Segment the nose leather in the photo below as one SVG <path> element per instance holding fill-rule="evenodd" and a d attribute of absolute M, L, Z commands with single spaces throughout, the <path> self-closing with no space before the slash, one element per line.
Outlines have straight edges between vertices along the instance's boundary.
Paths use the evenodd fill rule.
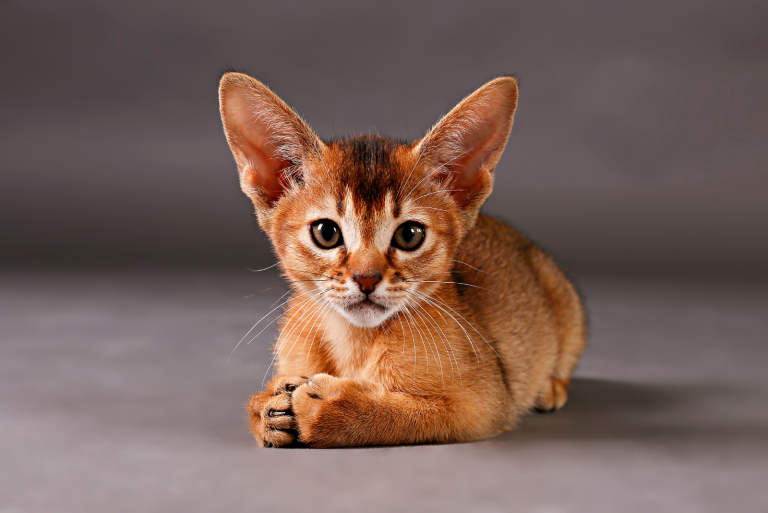
<path fill-rule="evenodd" d="M 365 293 L 369 293 L 373 291 L 375 287 L 381 280 L 381 273 L 378 272 L 374 274 L 357 274 L 353 275 L 353 280 L 358 283 L 361 291 Z"/>

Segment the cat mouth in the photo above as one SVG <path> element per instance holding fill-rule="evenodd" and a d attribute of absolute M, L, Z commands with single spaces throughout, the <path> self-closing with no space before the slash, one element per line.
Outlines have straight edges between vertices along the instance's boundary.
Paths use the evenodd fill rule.
<path fill-rule="evenodd" d="M 346 307 L 347 311 L 352 314 L 375 313 L 383 313 L 387 308 L 367 298 L 352 305 Z"/>

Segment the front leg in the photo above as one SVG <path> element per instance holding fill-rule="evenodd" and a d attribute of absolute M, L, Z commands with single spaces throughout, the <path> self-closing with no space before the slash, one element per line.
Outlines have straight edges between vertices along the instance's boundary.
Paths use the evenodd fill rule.
<path fill-rule="evenodd" d="M 464 441 L 495 435 L 503 430 L 493 414 L 491 405 L 481 401 L 468 400 L 456 394 L 440 395 L 420 395 L 389 391 L 379 384 L 357 379 L 339 378 L 324 374 L 317 374 L 295 390 L 292 399 L 292 406 L 300 441 L 310 447 L 334 447 Z"/>
<path fill-rule="evenodd" d="M 279 447 L 293 444 L 296 440 L 297 428 L 292 409 L 292 395 L 297 388 L 307 382 L 306 378 L 294 376 L 278 375 L 268 383 L 266 391 L 253 395 L 246 404 L 246 410 L 249 414 L 251 431 L 260 447 Z"/>

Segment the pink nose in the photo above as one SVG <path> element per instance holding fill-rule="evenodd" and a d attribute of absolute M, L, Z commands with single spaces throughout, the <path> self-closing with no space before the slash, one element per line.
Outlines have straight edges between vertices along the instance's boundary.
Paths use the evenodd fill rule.
<path fill-rule="evenodd" d="M 364 275 L 358 274 L 353 275 L 353 280 L 357 282 L 362 292 L 369 293 L 373 291 L 375 287 L 381 280 L 381 275 L 378 271 L 377 273 Z"/>

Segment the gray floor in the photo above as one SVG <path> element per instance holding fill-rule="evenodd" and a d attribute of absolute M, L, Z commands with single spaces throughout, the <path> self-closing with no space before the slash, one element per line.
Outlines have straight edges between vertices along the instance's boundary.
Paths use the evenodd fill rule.
<path fill-rule="evenodd" d="M 275 332 L 268 328 L 260 339 L 229 354 L 238 340 L 285 290 L 276 278 L 245 272 L 234 274 L 157 273 L 69 274 L 3 274 L 0 279 L 0 512 L 211 511 L 426 511 L 633 512 L 768 511 L 768 449 L 768 287 L 766 283 L 592 278 L 581 279 L 591 312 L 592 342 L 578 371 L 567 407 L 557 414 L 528 416 L 517 432 L 474 444 L 324 451 L 257 449 L 247 432 L 242 405 L 249 393 L 259 388 L 268 363 L 267 345 Z"/>

